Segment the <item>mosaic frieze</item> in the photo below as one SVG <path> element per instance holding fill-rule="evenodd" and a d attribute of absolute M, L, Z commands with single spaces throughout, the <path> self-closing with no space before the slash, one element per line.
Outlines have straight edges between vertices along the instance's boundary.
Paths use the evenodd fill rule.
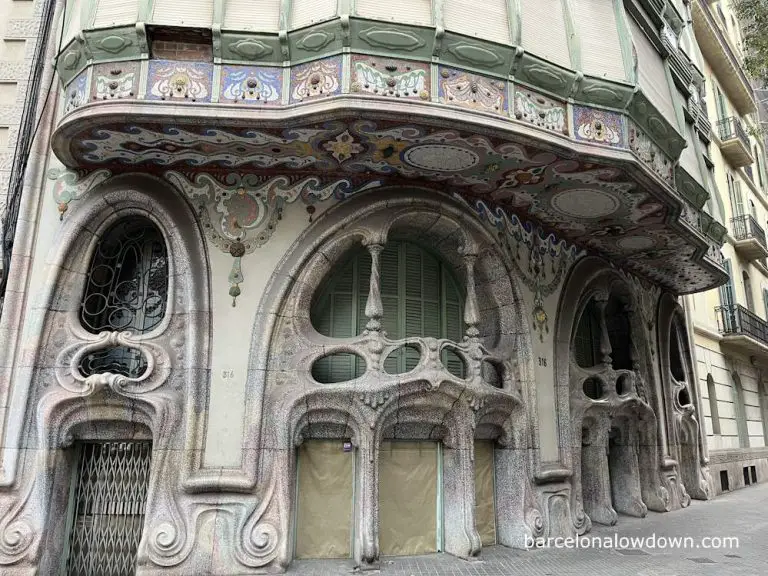
<path fill-rule="evenodd" d="M 104 169 L 99 169 L 91 171 L 83 170 L 72 170 L 61 168 L 53 168 L 48 171 L 47 176 L 50 180 L 54 180 L 53 195 L 55 201 L 60 215 L 61 220 L 67 211 L 71 202 L 79 199 L 88 191 L 111 177 L 111 171 Z"/>
<path fill-rule="evenodd" d="M 299 102 L 336 95 L 341 92 L 342 84 L 342 60 L 340 56 L 324 59 L 297 66 L 291 69 L 290 96 L 291 103 Z"/>
<path fill-rule="evenodd" d="M 439 73 L 439 101 L 443 103 L 485 112 L 499 114 L 507 114 L 507 87 L 505 82 L 457 69 L 445 67 L 441 67 Z"/>
<path fill-rule="evenodd" d="M 625 122 L 624 116 L 620 114 L 582 106 L 573 106 L 573 123 L 576 140 L 587 141 L 617 147 L 626 147 Z"/>
<path fill-rule="evenodd" d="M 400 61 L 364 55 L 352 55 L 352 62 L 350 91 L 354 93 L 410 99 L 428 100 L 430 96 L 431 73 L 429 65 L 425 63 L 406 61 Z"/>
<path fill-rule="evenodd" d="M 91 100 L 97 100 L 130 99 L 135 98 L 138 92 L 140 66 L 138 62 L 120 62 L 95 65 L 93 71 L 91 94 Z"/>
<path fill-rule="evenodd" d="M 544 129 L 568 135 L 569 133 L 567 107 L 565 103 L 548 97 L 519 86 L 514 91 L 514 105 L 513 114 L 516 119 L 527 122 Z"/>
<path fill-rule="evenodd" d="M 213 65 L 208 63 L 159 60 L 149 60 L 149 67 L 146 99 L 151 100 L 159 100 L 205 102 L 211 102 L 213 78 Z"/>
<path fill-rule="evenodd" d="M 269 105 L 281 105 L 282 97 L 283 68 L 230 65 L 223 65 L 221 69 L 221 75 L 219 101 L 237 103 Z"/>
<path fill-rule="evenodd" d="M 88 80 L 87 69 L 78 75 L 65 89 L 65 97 L 64 114 L 68 114 L 79 107 L 83 105 L 87 102 L 87 78 Z"/>
<path fill-rule="evenodd" d="M 630 125 L 629 130 L 629 147 L 636 156 L 660 178 L 670 185 L 674 183 L 673 163 L 651 139 L 635 125 Z"/>

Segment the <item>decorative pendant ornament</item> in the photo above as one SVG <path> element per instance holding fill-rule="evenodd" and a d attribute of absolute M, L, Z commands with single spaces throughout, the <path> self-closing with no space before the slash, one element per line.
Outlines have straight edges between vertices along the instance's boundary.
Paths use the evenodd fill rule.
<path fill-rule="evenodd" d="M 242 272 L 241 263 L 241 259 L 246 250 L 245 245 L 239 241 L 231 243 L 229 250 L 234 259 L 231 271 L 230 270 L 229 279 L 230 285 L 229 294 L 232 298 L 232 306 L 235 307 L 237 297 L 241 294 L 241 290 L 239 284 L 243 282 L 244 278 Z"/>

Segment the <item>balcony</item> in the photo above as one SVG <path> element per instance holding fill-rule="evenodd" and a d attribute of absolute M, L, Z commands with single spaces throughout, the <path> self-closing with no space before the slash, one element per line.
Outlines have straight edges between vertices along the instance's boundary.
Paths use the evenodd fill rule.
<path fill-rule="evenodd" d="M 764 320 L 743 306 L 736 304 L 715 307 L 719 332 L 724 336 L 721 345 L 736 348 L 745 353 L 752 355 L 760 355 L 768 358 L 768 323 Z"/>
<path fill-rule="evenodd" d="M 749 138 L 739 119 L 736 116 L 722 119 L 717 122 L 717 131 L 720 142 L 720 148 L 727 161 L 735 168 L 743 167 L 752 164 L 753 160 L 750 151 L 750 145 Z"/>
<path fill-rule="evenodd" d="M 730 99 L 736 107 L 741 116 L 756 112 L 756 106 L 751 85 L 741 66 L 740 57 L 735 53 L 717 21 L 717 17 L 712 11 L 706 0 L 694 0 L 692 4 L 692 13 L 695 36 L 703 55 L 727 92 Z"/>
<path fill-rule="evenodd" d="M 753 216 L 745 214 L 731 219 L 731 224 L 733 236 L 735 241 L 734 246 L 737 251 L 745 258 L 749 260 L 754 260 L 764 258 L 768 256 L 768 248 L 766 245 L 766 238 L 764 230 L 757 222 Z"/>

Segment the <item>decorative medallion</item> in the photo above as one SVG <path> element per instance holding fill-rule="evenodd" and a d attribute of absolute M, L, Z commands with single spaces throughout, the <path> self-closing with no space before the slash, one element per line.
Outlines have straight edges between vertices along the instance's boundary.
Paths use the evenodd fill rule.
<path fill-rule="evenodd" d="M 621 114 L 580 106 L 574 106 L 573 111 L 575 134 L 576 140 L 589 141 L 617 147 L 626 147 L 625 136 L 625 119 Z"/>
<path fill-rule="evenodd" d="M 91 100 L 97 100 L 128 99 L 135 98 L 138 91 L 139 69 L 139 62 L 101 63 L 93 67 L 93 74 Z"/>
<path fill-rule="evenodd" d="M 629 146 L 633 153 L 648 167 L 668 184 L 673 185 L 674 180 L 673 167 L 673 163 L 659 147 L 643 132 L 635 125 L 631 123 L 629 129 Z"/>
<path fill-rule="evenodd" d="M 558 194 L 552 198 L 551 203 L 554 208 L 567 216 L 592 220 L 597 219 L 614 214 L 620 206 L 618 199 L 608 192 L 590 189 L 572 189 Z"/>
<path fill-rule="evenodd" d="M 208 63 L 169 61 L 164 60 L 149 60 L 149 68 L 147 90 L 147 100 L 178 100 L 194 102 L 210 102 L 213 73 L 213 65 Z"/>
<path fill-rule="evenodd" d="M 326 97 L 338 94 L 341 90 L 342 66 L 342 59 L 338 56 L 308 63 L 292 68 L 291 73 L 291 88 L 290 97 L 291 103 L 301 102 L 305 100 Z"/>
<path fill-rule="evenodd" d="M 412 166 L 423 169 L 433 171 L 458 172 L 466 170 L 475 166 L 480 162 L 479 156 L 474 152 L 462 147 L 438 144 L 425 144 L 408 149 L 404 155 L 404 160 Z"/>
<path fill-rule="evenodd" d="M 440 67 L 439 98 L 441 103 L 497 114 L 505 114 L 507 110 L 506 85 L 505 81 L 487 78 L 483 76 L 447 67 Z"/>
<path fill-rule="evenodd" d="M 527 122 L 544 129 L 568 135 L 569 131 L 566 103 L 542 95 L 517 85 L 515 89 L 514 102 L 514 115 L 516 119 Z"/>
<path fill-rule="evenodd" d="M 73 170 L 61 168 L 52 168 L 47 173 L 48 178 L 56 181 L 53 188 L 53 196 L 57 206 L 61 220 L 63 220 L 64 215 L 67 211 L 71 202 L 80 198 L 88 191 L 97 186 L 112 176 L 110 170 L 100 169 L 91 171 L 83 170 Z"/>
<path fill-rule="evenodd" d="M 338 162 L 342 163 L 363 151 L 364 147 L 355 141 L 353 136 L 346 130 L 334 139 L 323 144 L 323 149 L 329 151 Z"/>
<path fill-rule="evenodd" d="M 399 61 L 371 56 L 355 55 L 352 58 L 352 81 L 351 88 L 352 92 L 382 96 L 393 96 L 399 98 L 419 99 L 424 100 L 429 98 L 430 76 L 429 64 L 407 61 Z"/>
<path fill-rule="evenodd" d="M 219 101 L 224 102 L 270 105 L 280 104 L 282 97 L 283 68 L 229 65 L 222 65 L 221 70 L 220 92 Z"/>

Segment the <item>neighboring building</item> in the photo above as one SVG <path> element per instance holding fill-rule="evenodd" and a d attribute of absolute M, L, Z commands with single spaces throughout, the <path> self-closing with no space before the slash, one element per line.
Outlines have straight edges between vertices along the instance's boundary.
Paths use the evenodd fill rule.
<path fill-rule="evenodd" d="M 530 538 L 582 535 L 595 523 L 614 524 L 621 514 L 672 511 L 714 494 L 700 422 L 699 392 L 681 295 L 714 289 L 728 279 L 720 251 L 725 221 L 703 153 L 711 129 L 699 95 L 708 70 L 698 60 L 684 5 L 654 0 L 483 0 L 388 0 L 263 0 L 255 10 L 251 0 L 72 0 L 58 3 L 48 51 L 58 50 L 55 85 L 37 132 L 19 209 L 0 325 L 0 573 L 5 574 L 252 574 L 285 570 L 294 558 L 347 557 L 361 567 L 375 566 L 381 555 L 445 552 L 469 558 L 493 543 L 523 548 Z"/>
<path fill-rule="evenodd" d="M 693 27 L 702 56 L 698 61 L 705 78 L 708 115 L 713 126 L 711 142 L 701 148 L 712 179 L 713 214 L 728 228 L 727 241 L 722 251 L 730 278 L 728 283 L 715 290 L 695 295 L 689 301 L 695 336 L 697 367 L 711 471 L 718 493 L 768 479 L 768 414 L 766 369 L 768 365 L 768 248 L 765 231 L 768 226 L 768 182 L 766 178 L 764 141 L 759 135 L 756 103 L 751 84 L 741 68 L 741 44 L 739 28 L 729 2 L 695 2 L 693 6 Z"/>
<path fill-rule="evenodd" d="M 42 3 L 31 0 L 0 0 L 0 218 L 5 212 L 15 147 L 27 93 L 29 73 L 36 46 Z M 0 241 L 0 279 L 4 272 L 4 243 Z M 2 238 L 2 227 L 0 223 L 0 238 Z"/>

